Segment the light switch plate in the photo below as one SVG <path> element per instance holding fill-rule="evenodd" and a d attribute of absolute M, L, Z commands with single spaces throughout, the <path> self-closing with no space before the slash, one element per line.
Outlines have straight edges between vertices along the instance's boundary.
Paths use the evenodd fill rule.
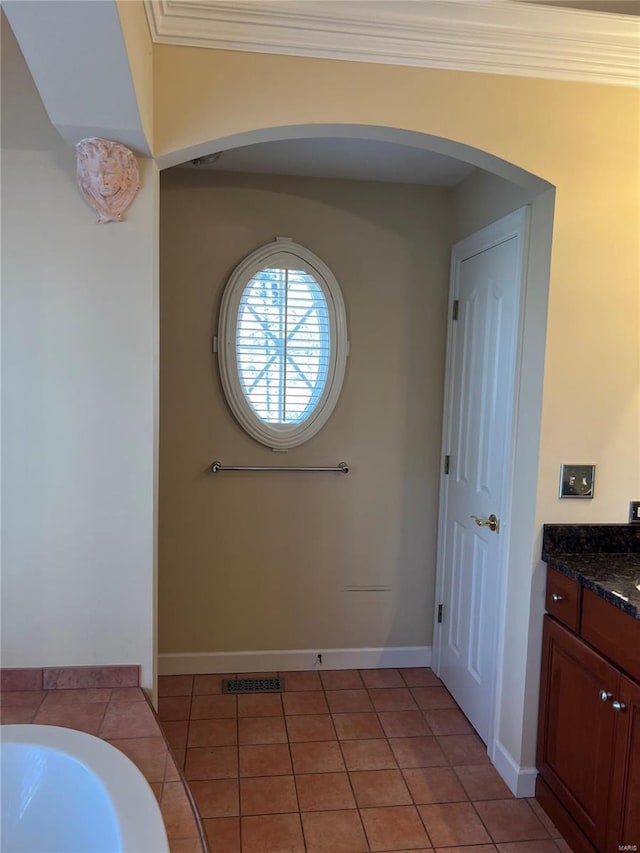
<path fill-rule="evenodd" d="M 591 499 L 594 497 L 595 474 L 595 464 L 571 463 L 565 463 L 561 465 L 560 480 L 560 490 L 559 494 L 560 498 L 568 498 Z"/>

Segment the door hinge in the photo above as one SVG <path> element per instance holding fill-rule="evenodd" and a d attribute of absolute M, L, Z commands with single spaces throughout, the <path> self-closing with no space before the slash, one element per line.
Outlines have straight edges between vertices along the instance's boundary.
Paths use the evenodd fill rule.
<path fill-rule="evenodd" d="M 438 623 L 442 623 L 443 605 L 444 604 L 439 604 L 438 607 L 437 617 L 437 621 Z"/>
<path fill-rule="evenodd" d="M 450 456 L 446 455 L 444 459 L 444 474 L 447 475 L 449 474 L 450 464 Z"/>
<path fill-rule="evenodd" d="M 457 299 L 453 301 L 452 317 L 453 321 L 458 319 L 459 305 L 459 299 L 458 301 Z"/>

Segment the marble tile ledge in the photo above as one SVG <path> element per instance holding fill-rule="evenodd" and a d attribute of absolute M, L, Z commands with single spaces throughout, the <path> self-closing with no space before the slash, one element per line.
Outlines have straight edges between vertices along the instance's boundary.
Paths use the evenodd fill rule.
<path fill-rule="evenodd" d="M 76 678 L 62 677 L 62 687 L 45 688 L 44 669 L 37 678 L 32 670 L 4 670 L 0 697 L 0 721 L 4 724 L 29 724 L 58 725 L 86 732 L 104 739 L 128 756 L 144 775 L 159 802 L 169 840 L 171 853 L 209 853 L 203 827 L 189 788 L 160 727 L 156 714 L 143 690 L 137 686 L 89 687 L 73 687 L 69 685 L 78 683 Z M 101 677 L 97 683 L 109 683 L 109 678 Z M 116 683 L 121 677 L 121 673 L 113 673 Z M 27 689 L 17 689 L 16 684 L 28 685 Z M 53 678 L 45 683 L 53 684 Z"/>

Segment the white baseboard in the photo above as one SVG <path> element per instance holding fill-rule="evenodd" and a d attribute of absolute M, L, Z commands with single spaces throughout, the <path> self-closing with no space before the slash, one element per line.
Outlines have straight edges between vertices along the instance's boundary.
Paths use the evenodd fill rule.
<path fill-rule="evenodd" d="M 538 772 L 535 767 L 520 767 L 500 741 L 495 741 L 494 748 L 493 762 L 496 769 L 515 797 L 535 797 L 535 783 Z"/>
<path fill-rule="evenodd" d="M 431 646 L 395 647 L 348 649 L 247 651 L 231 652 L 158 654 L 158 675 L 166 675 L 220 673 L 266 672 L 383 668 L 424 667 L 431 666 Z M 318 652 L 322 654 L 322 665 L 317 662 Z"/>

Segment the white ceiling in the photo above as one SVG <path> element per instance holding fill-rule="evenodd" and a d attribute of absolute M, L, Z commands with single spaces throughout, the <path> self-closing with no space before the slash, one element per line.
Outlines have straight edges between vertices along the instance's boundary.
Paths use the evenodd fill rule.
<path fill-rule="evenodd" d="M 178 167 L 206 171 L 260 173 L 299 176 L 377 181 L 440 186 L 454 186 L 474 171 L 474 167 L 462 161 L 436 153 L 395 143 L 351 138 L 313 138 L 267 142 L 224 151 L 214 163 L 195 165 L 189 162 Z"/>

